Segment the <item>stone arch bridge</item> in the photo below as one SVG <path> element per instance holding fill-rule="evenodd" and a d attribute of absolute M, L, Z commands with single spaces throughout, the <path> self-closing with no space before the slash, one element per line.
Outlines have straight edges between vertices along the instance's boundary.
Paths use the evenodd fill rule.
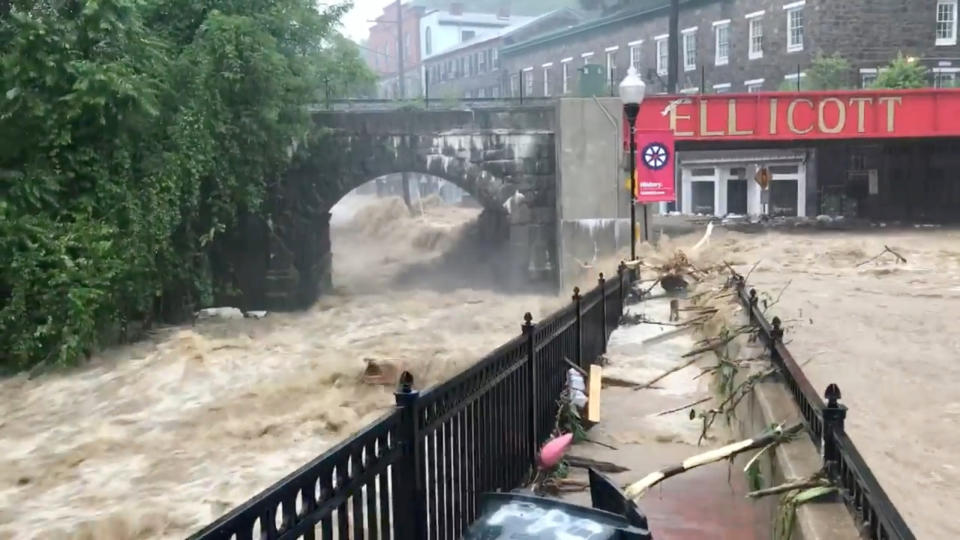
<path fill-rule="evenodd" d="M 333 111 L 315 113 L 315 124 L 321 128 L 323 142 L 312 149 L 310 159 L 289 173 L 275 188 L 267 219 L 245 217 L 240 236 L 226 247 L 225 265 L 217 269 L 241 296 L 232 300 L 248 308 L 293 309 L 306 308 L 331 287 L 330 210 L 342 197 L 360 185 L 384 175 L 407 172 L 432 175 L 447 180 L 469 193 L 484 207 L 480 227 L 509 245 L 503 265 L 519 280 L 555 283 L 557 263 L 555 110 L 551 105 L 495 109 L 449 110 Z"/>

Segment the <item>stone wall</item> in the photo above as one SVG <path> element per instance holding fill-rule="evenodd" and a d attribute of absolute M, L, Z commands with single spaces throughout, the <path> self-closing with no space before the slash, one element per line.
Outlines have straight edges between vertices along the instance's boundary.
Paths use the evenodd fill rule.
<path fill-rule="evenodd" d="M 839 53 L 850 61 L 856 67 L 875 67 L 885 64 L 899 52 L 937 67 L 942 60 L 948 65 L 960 66 L 960 45 L 936 46 L 935 29 L 937 0 L 914 1 L 894 0 L 807 0 L 808 13 L 811 18 L 811 31 L 815 33 L 818 44 L 826 51 Z"/>

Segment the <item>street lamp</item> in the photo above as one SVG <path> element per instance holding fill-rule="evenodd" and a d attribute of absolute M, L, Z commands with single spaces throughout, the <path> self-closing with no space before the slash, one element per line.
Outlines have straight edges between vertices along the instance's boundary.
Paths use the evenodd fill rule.
<path fill-rule="evenodd" d="M 630 205 L 631 219 L 631 261 L 636 260 L 636 194 L 637 190 L 636 181 L 636 120 L 639 112 L 639 108 L 645 97 L 646 86 L 637 73 L 635 67 L 630 66 L 625 77 L 618 87 L 625 114 L 629 123 L 629 142 L 630 156 L 629 163 L 631 178 L 631 201 Z M 644 234 L 647 238 L 647 208 L 644 204 Z"/>

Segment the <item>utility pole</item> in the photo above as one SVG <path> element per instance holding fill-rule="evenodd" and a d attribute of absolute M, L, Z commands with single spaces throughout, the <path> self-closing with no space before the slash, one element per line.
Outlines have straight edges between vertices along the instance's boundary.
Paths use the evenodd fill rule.
<path fill-rule="evenodd" d="M 398 38 L 397 47 L 398 69 L 398 95 L 400 99 L 405 99 L 404 63 L 404 36 L 403 19 L 402 0 L 396 0 L 397 18 L 397 32 Z"/>
<path fill-rule="evenodd" d="M 397 20 L 397 48 L 398 70 L 397 74 L 398 78 L 398 96 L 401 100 L 405 99 L 404 60 L 404 34 L 402 0 L 396 0 Z M 410 194 L 410 187 L 409 174 L 406 172 L 401 172 L 401 181 L 403 193 L 403 199 L 409 211 L 412 210 L 412 206 Z"/>
<path fill-rule="evenodd" d="M 677 94 L 679 62 L 679 0 L 671 0 L 670 8 L 669 21 L 668 64 L 668 86 L 667 90 L 669 94 Z"/>

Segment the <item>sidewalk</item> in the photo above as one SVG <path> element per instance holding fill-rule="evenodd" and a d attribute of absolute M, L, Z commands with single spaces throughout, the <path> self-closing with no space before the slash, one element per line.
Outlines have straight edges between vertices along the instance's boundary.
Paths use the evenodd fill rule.
<path fill-rule="evenodd" d="M 613 450 L 587 442 L 574 447 L 569 454 L 614 463 L 629 468 L 628 472 L 607 475 L 621 487 L 657 470 L 677 464 L 689 457 L 723 445 L 732 440 L 730 431 L 722 420 L 716 422 L 709 432 L 714 439 L 697 446 L 701 424 L 699 420 L 689 420 L 689 409 L 661 416 L 657 414 L 711 396 L 709 377 L 696 378 L 702 367 L 715 363 L 712 354 L 705 354 L 700 361 L 661 380 L 655 389 L 633 391 L 629 388 L 607 387 L 601 392 L 601 421 L 588 432 L 590 439 L 617 447 Z M 718 539 L 746 540 L 770 538 L 769 509 L 746 499 L 746 479 L 741 467 L 730 468 L 727 462 L 718 462 L 680 474 L 651 489 L 637 504 L 647 516 L 651 532 L 657 540 Z M 695 348 L 692 332 L 670 335 L 661 340 L 651 339 L 675 329 L 651 324 L 619 327 L 612 335 L 608 347 L 609 365 L 604 368 L 604 378 L 615 377 L 640 382 L 648 381 L 682 362 L 681 355 Z M 666 321 L 669 315 L 669 299 L 657 299 L 626 307 L 625 313 L 645 313 L 651 320 Z M 590 505 L 589 491 L 565 494 L 564 499 L 580 504 Z M 571 469 L 571 479 L 587 481 L 586 470 Z M 711 407 L 711 401 L 695 406 L 700 409 Z"/>

